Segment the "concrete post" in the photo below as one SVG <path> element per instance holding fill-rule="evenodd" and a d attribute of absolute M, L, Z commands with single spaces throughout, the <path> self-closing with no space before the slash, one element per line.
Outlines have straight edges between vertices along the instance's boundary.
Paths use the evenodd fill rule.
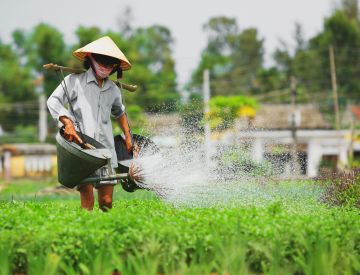
<path fill-rule="evenodd" d="M 263 161 L 264 153 L 264 145 L 262 140 L 261 139 L 257 139 L 253 142 L 252 147 L 252 158 L 254 161 L 259 163 Z"/>
<path fill-rule="evenodd" d="M 312 142 L 310 141 L 308 145 L 307 153 L 308 157 L 307 166 L 307 176 L 310 177 L 314 177 L 318 176 L 318 172 L 319 166 L 321 160 L 322 154 L 321 146 L 316 142 Z"/>
<path fill-rule="evenodd" d="M 8 181 L 11 179 L 11 167 L 10 163 L 11 157 L 11 153 L 7 151 L 5 152 L 4 153 L 4 178 L 7 182 Z"/>

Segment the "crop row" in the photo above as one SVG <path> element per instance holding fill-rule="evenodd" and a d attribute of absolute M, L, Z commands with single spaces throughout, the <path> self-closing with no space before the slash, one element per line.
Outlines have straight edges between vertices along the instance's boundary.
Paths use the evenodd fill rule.
<path fill-rule="evenodd" d="M 359 211 L 352 208 L 331 208 L 316 202 L 292 202 L 274 201 L 265 205 L 258 205 L 199 208 L 174 207 L 157 200 L 128 200 L 116 201 L 113 209 L 106 214 L 99 211 L 88 212 L 79 210 L 78 201 L 37 202 L 0 202 L 0 274 L 15 272 L 26 272 L 30 274 L 80 274 L 110 274 L 111 270 L 117 269 L 126 274 L 155 274 L 159 272 L 169 274 L 224 272 L 236 273 L 241 269 L 243 274 L 263 272 L 274 273 L 298 273 L 313 274 L 320 270 L 320 274 L 360 272 L 360 226 Z"/>

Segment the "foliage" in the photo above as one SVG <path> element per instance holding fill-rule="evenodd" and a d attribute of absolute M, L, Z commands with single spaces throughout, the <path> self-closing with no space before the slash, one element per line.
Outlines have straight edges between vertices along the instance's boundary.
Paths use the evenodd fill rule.
<path fill-rule="evenodd" d="M 20 60 L 15 50 L 11 46 L 4 44 L 3 45 L 0 40 L 0 61 L 1 59 L 0 68 L 0 98 L 5 101 L 21 101 L 33 99 L 36 97 L 33 91 L 34 87 L 29 70 L 20 66 Z"/>
<path fill-rule="evenodd" d="M 82 67 L 81 63 L 70 55 L 72 51 L 104 35 L 109 35 L 128 57 L 133 66 L 132 70 L 124 73 L 124 81 L 138 85 L 140 91 L 126 96 L 130 105 L 139 105 L 141 109 L 148 111 L 160 111 L 165 104 L 168 111 L 173 111 L 179 98 L 176 85 L 175 63 L 172 54 L 173 40 L 170 30 L 164 26 L 156 25 L 145 28 L 128 29 L 126 37 L 112 30 L 104 31 L 95 26 L 89 27 L 79 26 L 76 31 L 78 42 L 72 45 L 65 44 L 62 33 L 52 26 L 41 22 L 28 32 L 18 29 L 13 32 L 13 40 L 11 44 L 0 43 L 0 100 L 0 104 L 8 103 L 5 110 L 0 114 L 0 123 L 6 131 L 14 131 L 13 125 L 22 124 L 34 124 L 37 119 L 37 108 L 31 109 L 31 116 L 29 112 L 30 108 L 25 104 L 21 111 L 15 109 L 14 105 L 26 101 L 31 101 L 31 107 L 37 104 L 37 93 L 34 81 L 40 74 L 45 76 L 43 85 L 38 88 L 39 92 L 43 89 L 48 97 L 59 84 L 59 80 L 54 72 L 45 71 L 42 66 L 47 63 L 55 63 L 75 67 Z"/>
<path fill-rule="evenodd" d="M 92 27 L 79 26 L 76 30 L 75 32 L 78 39 L 78 44 L 74 45 L 74 48 L 72 49 L 76 50 L 78 48 L 82 47 L 91 42 L 101 37 L 101 30 L 97 27 L 94 26 Z"/>
<path fill-rule="evenodd" d="M 129 123 L 133 133 L 142 134 L 144 134 L 143 130 L 146 122 L 146 118 L 143 111 L 141 107 L 137 105 L 127 105 L 126 108 L 126 112 L 128 116 Z M 122 132 L 117 122 L 114 121 L 113 123 L 114 135 L 121 134 L 122 134 Z"/>
<path fill-rule="evenodd" d="M 16 125 L 35 125 L 38 118 L 38 112 L 37 93 L 34 80 L 38 78 L 43 73 L 45 77 L 44 82 L 39 88 L 39 91 L 43 89 L 48 96 L 53 91 L 58 84 L 58 80 L 53 72 L 43 72 L 42 65 L 51 62 L 61 64 L 66 64 L 66 47 L 63 41 L 62 34 L 56 29 L 46 24 L 42 23 L 36 26 L 28 33 L 21 30 L 14 30 L 13 35 L 14 43 L 7 45 L 0 42 L 0 48 L 2 62 L 0 64 L 0 103 L 7 103 L 6 109 L 0 115 L 0 124 L 8 131 L 14 131 Z"/>
<path fill-rule="evenodd" d="M 37 180 L 36 181 L 28 179 L 27 180 L 21 179 L 17 180 L 13 180 L 9 182 L 1 180 L 0 183 L 0 200 L 17 199 L 23 196 L 26 196 L 30 194 L 34 194 L 39 191 L 45 188 L 58 185 L 56 183 L 57 180 L 49 178 L 50 179 L 42 179 L 41 181 Z"/>
<path fill-rule="evenodd" d="M 360 208 L 360 176 L 359 169 L 355 169 L 349 172 L 344 172 L 334 177 L 331 181 L 327 183 L 327 188 L 322 200 L 332 205 L 343 206 L 352 206 Z"/>
<path fill-rule="evenodd" d="M 31 31 L 27 33 L 17 29 L 13 34 L 14 40 L 17 41 L 16 46 L 18 51 L 25 62 L 25 67 L 31 69 L 32 77 L 35 78 L 39 75 L 44 74 L 44 79 L 43 88 L 46 95 L 49 96 L 59 83 L 59 81 L 54 72 L 45 71 L 42 66 L 48 63 L 63 64 L 67 65 L 67 61 L 70 57 L 68 54 L 67 48 L 63 39 L 63 34 L 55 28 L 45 23 L 40 23 L 34 27 Z"/>
<path fill-rule="evenodd" d="M 360 30 L 357 22 L 349 18 L 342 11 L 338 11 L 325 20 L 323 33 L 320 34 L 310 40 L 310 48 L 317 48 L 323 50 L 319 53 L 319 57 L 328 55 L 327 49 L 329 45 L 333 45 L 336 57 L 337 72 L 337 76 L 341 91 L 341 96 L 352 96 L 359 87 L 358 80 L 354 80 L 353 75 L 357 75 L 359 72 L 359 68 L 358 64 L 359 58 L 358 54 L 354 54 L 354 49 L 358 49 L 360 45 Z M 323 72 L 330 67 L 325 64 L 319 69 Z"/>
<path fill-rule="evenodd" d="M 240 96 L 218 96 L 212 97 L 209 103 L 210 107 L 210 112 L 207 117 L 210 121 L 211 128 L 219 130 L 226 129 L 233 126 L 235 119 L 239 117 L 252 118 L 254 117 L 256 108 L 259 106 L 257 102 L 254 98 L 238 95 Z"/>
<path fill-rule="evenodd" d="M 197 99 L 192 99 L 189 103 L 180 105 L 179 108 L 179 112 L 181 116 L 181 122 L 182 126 L 187 134 L 198 133 L 204 132 L 203 131 L 204 106 L 203 101 L 201 101 Z"/>
<path fill-rule="evenodd" d="M 186 87 L 191 93 L 200 97 L 204 70 L 209 68 L 211 80 L 210 85 L 213 95 L 252 95 L 265 102 L 290 103 L 290 77 L 295 76 L 297 80 L 297 102 L 308 103 L 317 103 L 327 116 L 333 117 L 333 101 L 330 95 L 331 83 L 329 56 L 329 46 L 332 45 L 334 49 L 339 94 L 340 110 L 348 103 L 360 103 L 359 95 L 360 83 L 358 76 L 360 72 L 359 64 L 360 29 L 359 8 L 356 0 L 342 0 L 337 7 L 324 21 L 322 29 L 310 39 L 306 39 L 301 25 L 296 22 L 293 35 L 295 48 L 282 41 L 273 55 L 275 62 L 274 66 L 268 67 L 263 65 L 264 41 L 256 28 L 241 29 L 234 18 L 219 16 L 211 18 L 204 24 L 203 29 L 208 38 L 207 44 L 202 53 L 201 58 Z M 60 82 L 53 72 L 47 72 L 42 69 L 42 64 L 51 62 L 74 67 L 81 67 L 80 63 L 70 55 L 73 50 L 104 35 L 109 35 L 120 47 L 133 65 L 132 69 L 124 74 L 124 81 L 139 85 L 138 92 L 126 95 L 127 102 L 131 105 L 138 105 L 146 112 L 174 111 L 179 101 L 179 97 L 173 52 L 174 40 L 169 29 L 165 26 L 157 25 L 136 28 L 131 25 L 131 12 L 127 9 L 124 15 L 119 21 L 120 32 L 113 29 L 103 30 L 96 26 L 78 26 L 75 32 L 77 40 L 74 44 L 66 44 L 62 34 L 57 28 L 45 23 L 40 23 L 27 32 L 20 29 L 14 30 L 12 40 L 9 44 L 0 41 L 0 102 L 1 106 L 0 123 L 6 131 L 13 131 L 16 124 L 36 124 L 37 112 L 35 106 L 37 92 L 33 80 L 41 74 L 45 74 L 44 91 L 48 96 Z M 30 108 L 25 102 L 31 102 Z M 20 102 L 25 104 L 19 107 Z"/>
<path fill-rule="evenodd" d="M 288 45 L 283 41 L 280 48 L 275 51 L 274 58 L 276 62 L 276 66 L 282 73 L 285 79 L 295 76 L 297 80 L 298 90 L 302 92 L 298 97 L 298 102 L 306 102 L 317 103 L 320 107 L 321 111 L 328 114 L 332 118 L 334 118 L 333 109 L 333 102 L 329 94 L 332 88 L 331 83 L 329 52 L 329 47 L 332 46 L 334 50 L 336 68 L 336 72 L 340 106 L 342 109 L 345 104 L 360 102 L 359 93 L 360 83 L 357 77 L 359 73 L 359 64 L 360 28 L 360 22 L 357 16 L 359 10 L 357 1 L 351 0 L 344 0 L 342 4 L 329 16 L 324 20 L 323 29 L 317 34 L 308 40 L 305 40 L 301 25 L 297 23 L 295 27 L 294 39 L 296 44 L 295 51 L 290 50 Z"/>
<path fill-rule="evenodd" d="M 251 159 L 249 152 L 245 149 L 239 148 L 233 148 L 224 153 L 222 158 L 220 167 L 223 167 L 220 169 L 225 170 L 221 173 L 226 173 L 230 175 L 234 175 L 237 176 L 242 175 L 246 175 L 258 177 L 267 177 L 272 175 L 273 171 L 272 167 L 270 163 L 265 161 L 261 162 L 257 162 Z"/>
<path fill-rule="evenodd" d="M 188 103 L 181 105 L 178 109 L 182 119 L 182 125 L 186 133 L 198 133 L 202 132 L 205 119 L 208 119 L 213 130 L 223 130 L 233 126 L 235 119 L 241 117 L 248 119 L 250 119 L 254 117 L 258 104 L 256 100 L 250 97 L 242 96 L 215 96 L 211 98 L 209 103 L 210 107 L 210 112 L 204 116 L 204 107 L 203 102 L 195 98 Z"/>
<path fill-rule="evenodd" d="M 20 66 L 21 61 L 16 52 L 10 45 L 3 44 L 0 40 L 0 110 L 1 108 L 0 117 L 0 124 L 5 131 L 12 131 L 17 123 L 21 122 L 23 124 L 31 124 L 35 122 L 37 118 L 34 114 L 32 109 L 31 111 L 20 104 L 13 106 L 12 102 L 22 102 L 26 101 L 32 103 L 36 99 L 36 95 L 34 91 L 34 86 L 30 71 L 28 68 L 24 68 Z"/>
<path fill-rule="evenodd" d="M 296 21 L 294 28 L 293 43 L 289 44 L 280 39 L 280 44 L 273 54 L 275 65 L 269 68 L 263 65 L 264 42 L 255 28 L 240 29 L 234 18 L 220 16 L 211 18 L 204 26 L 208 41 L 197 67 L 193 73 L 187 87 L 191 92 L 201 94 L 201 89 L 203 78 L 203 71 L 208 68 L 210 72 L 212 95 L 255 95 L 264 102 L 273 103 L 290 103 L 290 78 L 295 76 L 297 84 L 297 103 L 316 103 L 328 119 L 334 119 L 333 102 L 330 92 L 332 88 L 329 55 L 329 47 L 333 45 L 335 58 L 340 110 L 344 109 L 346 104 L 356 104 L 360 102 L 359 92 L 360 86 L 359 77 L 359 70 L 360 23 L 358 2 L 354 0 L 342 0 L 328 17 L 324 19 L 323 28 L 310 39 L 306 39 L 302 25 Z M 271 91 L 271 96 L 267 94 Z"/>
<path fill-rule="evenodd" d="M 258 31 L 253 28 L 245 29 L 240 32 L 236 20 L 232 18 L 222 17 L 213 17 L 204 25 L 204 29 L 208 36 L 208 43 L 202 54 L 200 62 L 193 74 L 190 82 L 188 86 L 194 92 L 200 93 L 201 87 L 203 70 L 210 69 L 211 88 L 213 95 L 230 95 L 239 94 L 240 91 L 247 93 L 251 92 L 254 85 L 254 79 L 258 69 L 262 69 L 263 55 L 263 39 L 258 38 Z"/>
<path fill-rule="evenodd" d="M 133 104 L 138 104 L 147 111 L 164 111 L 162 106 L 169 105 L 171 111 L 179 98 L 176 88 L 176 83 L 175 62 L 172 56 L 173 39 L 170 30 L 163 26 L 155 25 L 147 28 L 141 28 L 134 30 L 129 39 L 130 45 L 129 57 L 134 66 L 132 70 L 126 74 L 130 82 L 139 84 L 139 92 L 131 94 L 127 97 L 129 102 Z"/>
<path fill-rule="evenodd" d="M 227 203 L 227 207 L 196 208 L 174 207 L 154 199 L 141 200 L 135 199 L 116 201 L 112 210 L 106 214 L 99 211 L 88 212 L 79 210 L 78 201 L 73 200 L 39 201 L 32 199 L 28 201 L 0 201 L 0 269 L 17 273 L 29 271 L 33 274 L 57 274 L 61 273 L 72 274 L 109 274 L 116 269 L 125 274 L 208 274 L 212 273 L 251 274 L 255 273 L 278 274 L 338 274 L 344 272 L 350 274 L 359 272 L 359 228 L 358 210 L 347 208 L 330 208 L 317 202 L 315 197 L 303 198 L 297 193 L 296 200 L 287 197 L 264 204 L 240 205 Z M 291 194 L 294 187 L 311 188 L 309 184 L 293 183 L 287 186 Z"/>
<path fill-rule="evenodd" d="M 37 142 L 38 138 L 38 131 L 37 127 L 30 125 L 25 126 L 23 125 L 13 125 L 15 126 L 13 132 L 4 134 L 4 135 L 0 137 L 0 144 L 7 143 L 32 143 Z"/>

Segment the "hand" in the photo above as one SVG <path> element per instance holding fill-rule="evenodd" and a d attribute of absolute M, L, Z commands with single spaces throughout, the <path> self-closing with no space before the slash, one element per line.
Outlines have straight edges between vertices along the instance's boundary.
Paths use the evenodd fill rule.
<path fill-rule="evenodd" d="M 125 146 L 128 153 L 131 154 L 133 153 L 133 143 L 131 135 L 127 135 L 126 137 L 125 135 Z"/>
<path fill-rule="evenodd" d="M 88 147 L 86 145 L 79 136 L 76 131 L 72 121 L 68 118 L 64 116 L 63 115 L 60 119 L 60 121 L 64 124 L 64 128 L 63 137 L 68 140 L 68 141 L 77 143 L 79 145 L 83 148 L 84 148 Z"/>

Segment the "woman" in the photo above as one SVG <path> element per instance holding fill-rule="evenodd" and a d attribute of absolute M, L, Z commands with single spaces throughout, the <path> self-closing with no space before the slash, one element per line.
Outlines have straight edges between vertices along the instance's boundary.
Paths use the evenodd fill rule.
<path fill-rule="evenodd" d="M 73 74 L 66 76 L 63 83 L 57 87 L 47 101 L 47 105 L 52 116 L 59 124 L 59 126 L 64 126 L 64 132 L 63 136 L 68 140 L 76 143 L 82 146 L 86 146 L 76 131 L 80 129 L 82 133 L 91 137 L 103 144 L 107 148 L 111 150 L 112 154 L 111 163 L 113 168 L 117 167 L 117 159 L 114 147 L 114 141 L 110 113 L 114 116 L 123 132 L 125 136 L 125 142 L 128 152 L 132 153 L 132 139 L 127 118 L 124 112 L 125 108 L 122 102 L 120 90 L 108 77 L 113 73 L 117 72 L 119 78 L 122 74 L 122 71 L 131 69 L 131 65 L 125 56 L 112 40 L 108 37 L 104 37 L 90 43 L 83 47 L 73 52 L 74 56 L 83 61 L 87 71 L 80 74 Z M 112 208 L 112 202 L 114 182 L 108 181 L 97 184 L 90 184 L 82 185 L 77 188 L 80 193 L 81 203 L 81 207 L 85 209 L 92 210 L 94 205 L 94 199 L 93 186 L 98 190 L 98 198 L 99 206 L 103 211 Z M 75 115 L 64 107 L 68 102 L 64 89 L 67 89 L 69 98 Z M 106 175 L 115 171 L 107 171 L 106 166 L 96 171 L 96 175 Z M 75 121 L 79 124 L 75 126 Z"/>

